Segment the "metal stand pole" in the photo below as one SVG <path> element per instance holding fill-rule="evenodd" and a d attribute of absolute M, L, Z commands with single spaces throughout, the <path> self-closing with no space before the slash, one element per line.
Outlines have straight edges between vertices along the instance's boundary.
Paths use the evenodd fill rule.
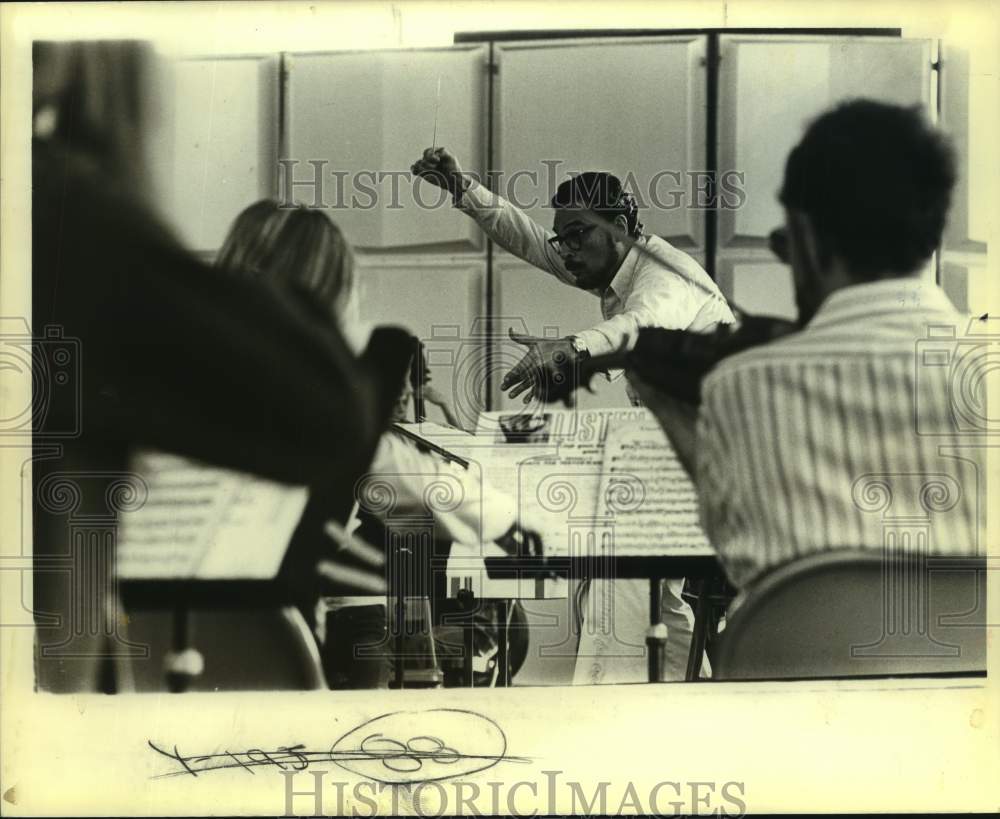
<path fill-rule="evenodd" d="M 667 639 L 667 627 L 662 621 L 662 582 L 659 577 L 650 578 L 650 625 L 646 636 L 649 682 L 654 683 L 660 682 L 663 676 L 664 652 Z"/>
<path fill-rule="evenodd" d="M 497 601 L 498 617 L 499 621 L 498 628 L 498 651 L 497 660 L 499 668 L 498 669 L 497 687 L 510 687 L 509 634 L 508 623 L 509 603 L 506 599 Z"/>
<path fill-rule="evenodd" d="M 458 591 L 457 597 L 465 614 L 463 625 L 463 684 L 467 687 L 474 687 L 474 669 L 473 665 L 474 643 L 474 620 L 475 598 L 472 590 L 466 588 Z"/>

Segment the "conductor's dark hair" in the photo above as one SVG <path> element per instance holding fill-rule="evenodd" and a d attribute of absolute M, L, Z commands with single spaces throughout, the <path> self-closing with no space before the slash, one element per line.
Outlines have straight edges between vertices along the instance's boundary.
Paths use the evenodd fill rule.
<path fill-rule="evenodd" d="M 610 222 L 620 216 L 626 216 L 628 234 L 635 239 L 642 234 L 643 225 L 638 219 L 638 207 L 634 196 L 624 188 L 620 179 L 614 175 L 604 172 L 587 171 L 564 181 L 558 188 L 551 202 L 553 208 L 580 207 L 587 208 Z"/>
<path fill-rule="evenodd" d="M 956 177 L 954 154 L 945 136 L 928 123 L 918 106 L 904 107 L 863 99 L 845 102 L 814 120 L 787 160 L 784 182 L 778 198 L 786 208 L 806 213 L 818 235 L 823 264 L 828 263 L 832 253 L 842 258 L 856 278 L 866 280 L 913 273 L 930 257 L 940 242 Z"/>

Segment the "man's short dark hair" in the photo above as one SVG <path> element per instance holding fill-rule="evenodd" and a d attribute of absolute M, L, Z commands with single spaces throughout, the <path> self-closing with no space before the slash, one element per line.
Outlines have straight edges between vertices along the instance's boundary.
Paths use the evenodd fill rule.
<path fill-rule="evenodd" d="M 785 207 L 807 213 L 819 236 L 822 252 L 840 256 L 857 276 L 863 279 L 914 273 L 939 245 L 956 176 L 953 152 L 946 138 L 926 121 L 919 106 L 903 107 L 860 98 L 842 104 L 813 121 L 802 140 L 789 155 L 779 199 Z"/>
<path fill-rule="evenodd" d="M 610 173 L 602 172 L 588 171 L 566 180 L 560 184 L 550 204 L 555 208 L 581 206 L 591 210 L 610 222 L 620 216 L 626 216 L 628 234 L 634 238 L 641 235 L 643 226 L 638 219 L 638 207 L 634 196 L 624 188 L 620 179 Z"/>

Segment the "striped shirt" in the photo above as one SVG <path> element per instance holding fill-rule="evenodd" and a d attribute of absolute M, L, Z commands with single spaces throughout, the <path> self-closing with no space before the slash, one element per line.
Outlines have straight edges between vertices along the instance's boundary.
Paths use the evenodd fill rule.
<path fill-rule="evenodd" d="M 910 278 L 848 286 L 830 295 L 803 331 L 724 360 L 704 381 L 699 419 L 697 469 L 702 522 L 735 586 L 744 585 L 764 571 L 795 558 L 837 548 L 885 548 L 890 542 L 933 553 L 977 554 L 985 547 L 984 441 L 975 432 L 986 423 L 984 391 L 964 390 L 963 375 L 974 375 L 974 358 L 985 355 L 984 324 L 959 314 L 939 287 Z"/>

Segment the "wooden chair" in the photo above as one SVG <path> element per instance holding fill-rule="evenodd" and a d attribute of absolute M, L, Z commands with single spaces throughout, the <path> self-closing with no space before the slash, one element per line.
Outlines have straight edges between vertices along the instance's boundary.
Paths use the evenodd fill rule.
<path fill-rule="evenodd" d="M 788 563 L 763 577 L 735 601 L 720 639 L 715 678 L 720 680 L 755 679 L 840 678 L 909 675 L 962 675 L 986 672 L 986 560 L 981 557 L 944 557 L 897 554 L 888 559 L 881 551 L 856 551 L 829 552 Z"/>

